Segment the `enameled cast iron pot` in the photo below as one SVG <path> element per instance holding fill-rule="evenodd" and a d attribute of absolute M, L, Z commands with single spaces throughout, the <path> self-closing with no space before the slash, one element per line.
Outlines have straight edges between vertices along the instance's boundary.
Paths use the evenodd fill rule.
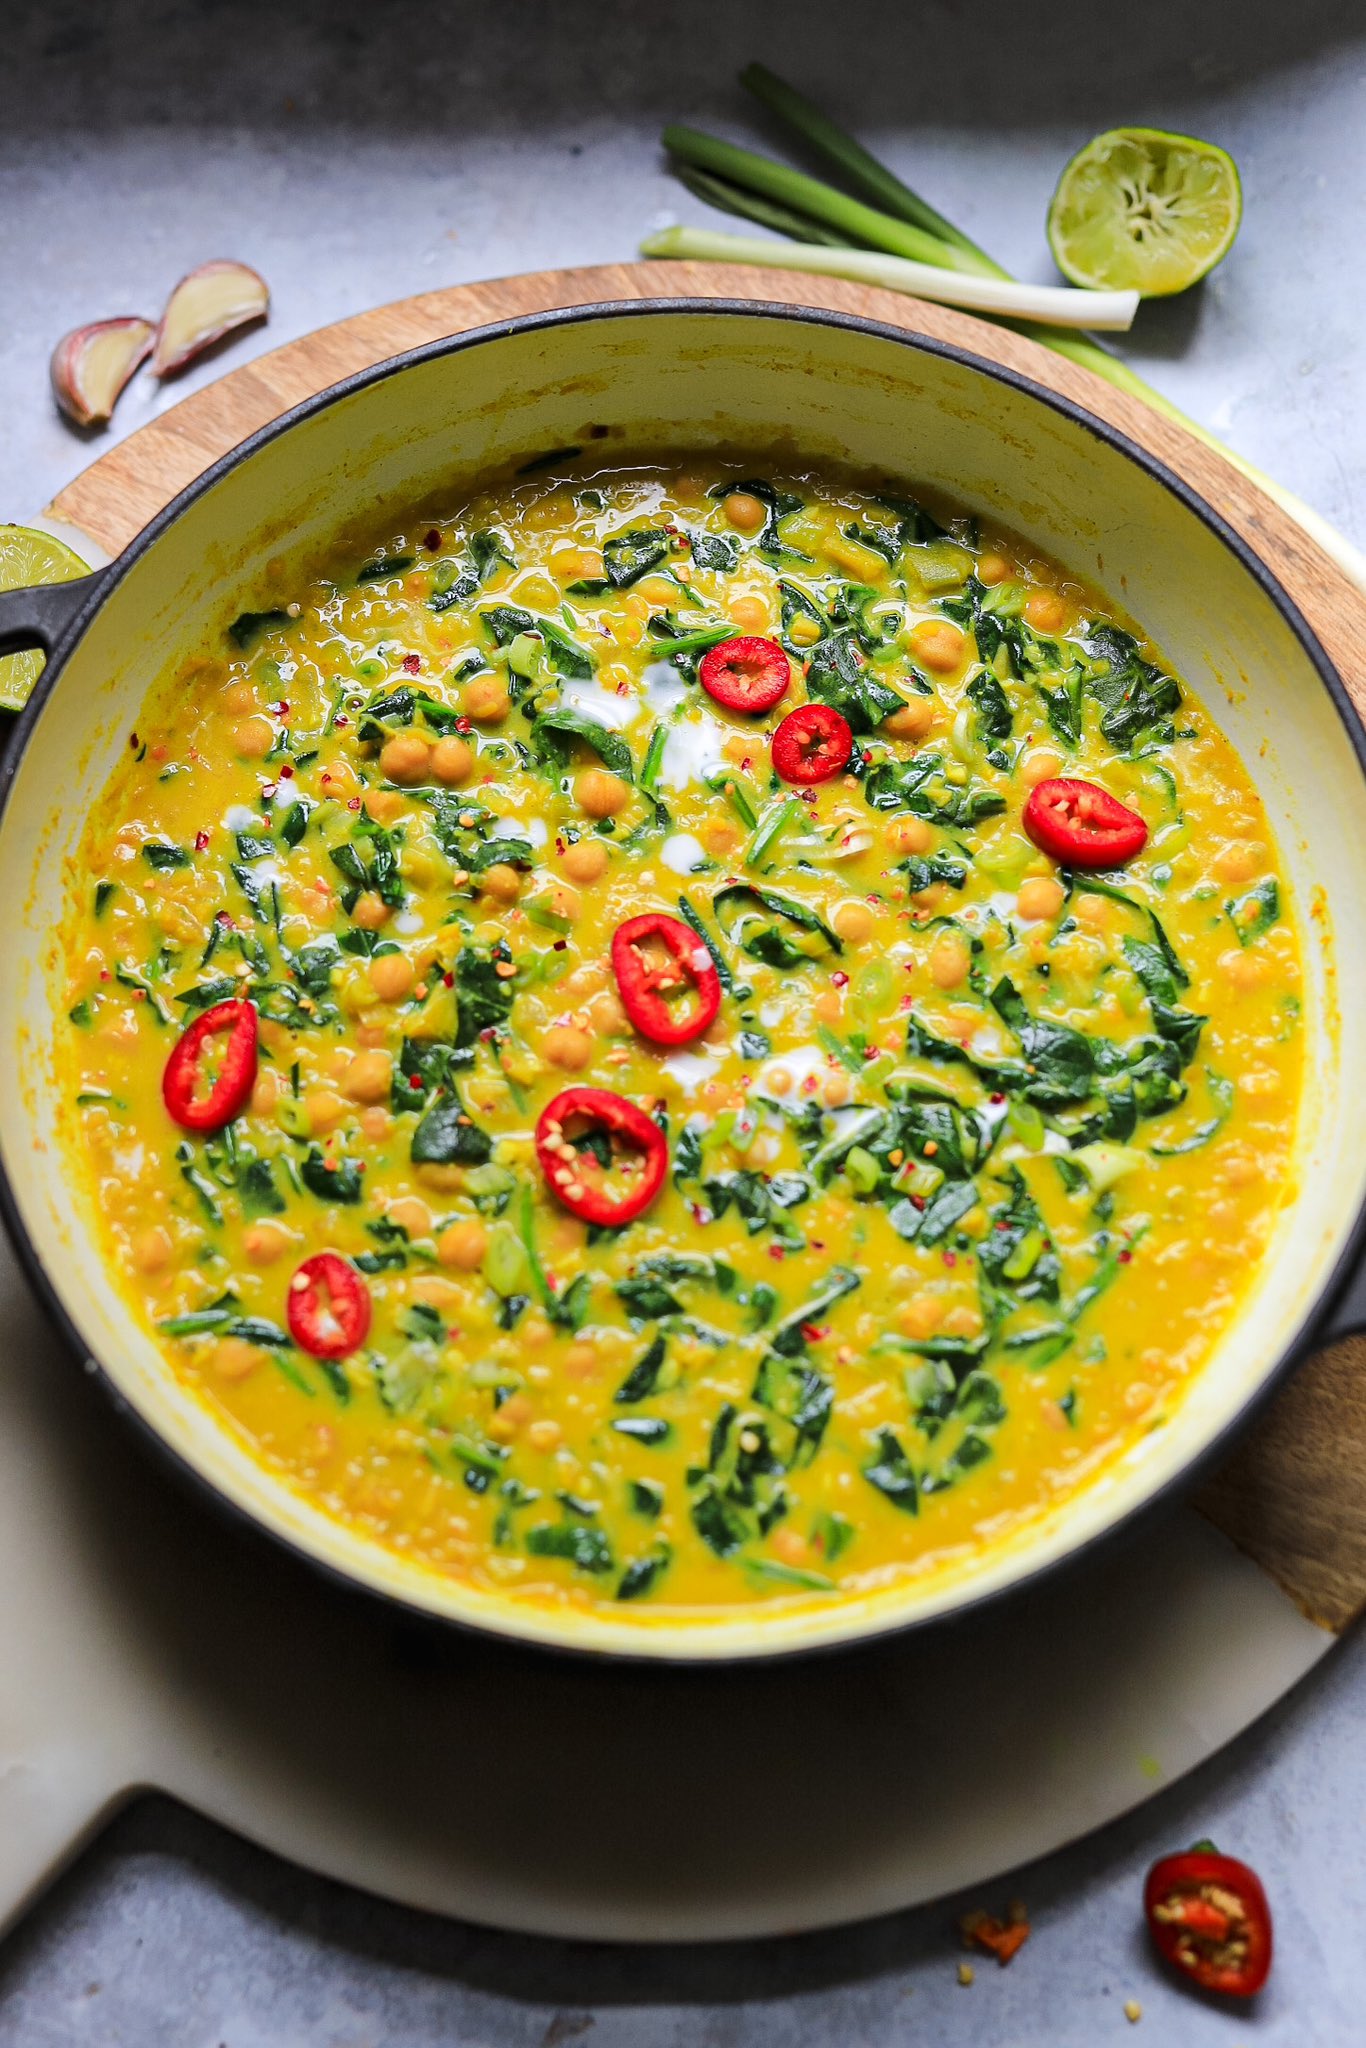
<path fill-rule="evenodd" d="M 690 1660 L 759 1657 L 870 1638 L 967 1608 L 1073 1556 L 1192 1474 L 1312 1343 L 1366 1323 L 1362 1252 L 1366 1159 L 1366 744 L 1339 679 L 1305 622 L 1260 562 L 1189 489 L 1109 427 L 1015 374 L 948 346 L 835 314 L 752 304 L 664 301 L 542 315 L 440 342 L 367 372 L 299 407 L 209 469 L 110 567 L 71 585 L 0 595 L 0 653 L 40 645 L 49 661 L 3 761 L 0 886 L 8 917 L 0 1026 L 11 1082 L 0 1094 L 0 1200 L 28 1272 L 77 1353 L 177 1462 L 220 1498 L 313 1562 L 408 1608 L 510 1637 L 562 1648 Z M 537 1610 L 436 1576 L 335 1523 L 267 1472 L 173 1376 L 113 1285 L 58 1145 L 53 1049 L 61 964 L 56 940 L 72 852 L 154 679 L 261 599 L 266 560 L 315 553 L 344 528 L 382 522 L 487 472 L 580 443 L 604 462 L 660 450 L 840 461 L 877 475 L 933 485 L 1015 529 L 1125 604 L 1222 722 L 1263 794 L 1299 908 L 1307 951 L 1303 1017 L 1308 1086 L 1293 1189 L 1263 1268 L 1232 1326 L 1167 1426 L 1145 1437 L 1098 1482 L 1011 1542 L 960 1562 L 951 1576 L 818 1609 L 787 1602 L 781 1612 L 686 1624 Z"/>

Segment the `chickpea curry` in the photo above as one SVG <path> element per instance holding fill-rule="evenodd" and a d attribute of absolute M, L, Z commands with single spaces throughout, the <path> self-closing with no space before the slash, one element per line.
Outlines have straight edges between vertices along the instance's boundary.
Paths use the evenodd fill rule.
<path fill-rule="evenodd" d="M 1008 534 L 893 486 L 693 464 L 588 474 L 548 468 L 469 497 L 308 578 L 284 568 L 213 644 L 154 689 L 74 865 L 65 945 L 70 1144 L 122 1288 L 179 1375 L 266 1466 L 335 1517 L 433 1573 L 545 1605 L 626 1603 L 642 1619 L 843 1597 L 942 1572 L 1024 1530 L 1162 1426 L 1237 1310 L 1288 1193 L 1301 1082 L 1298 938 L 1270 830 L 1251 779 L 1201 704 L 1115 609 Z"/>

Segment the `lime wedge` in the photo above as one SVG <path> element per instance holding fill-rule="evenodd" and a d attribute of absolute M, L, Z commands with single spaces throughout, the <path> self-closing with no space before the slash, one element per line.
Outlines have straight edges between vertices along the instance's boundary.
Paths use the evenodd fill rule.
<path fill-rule="evenodd" d="M 89 567 L 69 546 L 43 531 L 16 525 L 0 524 L 0 591 L 36 585 L 69 582 L 89 573 Z M 45 657 L 35 650 L 0 658 L 0 710 L 17 711 L 24 706 L 42 669 Z"/>
<path fill-rule="evenodd" d="M 1097 289 L 1136 289 L 1142 297 L 1166 296 L 1186 289 L 1208 273 L 1231 248 L 1241 221 L 1241 186 L 1235 162 L 1223 149 L 1196 138 L 1148 128 L 1123 128 L 1105 132 L 1086 144 L 1064 168 L 1050 205 L 1046 232 L 1058 268 L 1075 285 Z"/>

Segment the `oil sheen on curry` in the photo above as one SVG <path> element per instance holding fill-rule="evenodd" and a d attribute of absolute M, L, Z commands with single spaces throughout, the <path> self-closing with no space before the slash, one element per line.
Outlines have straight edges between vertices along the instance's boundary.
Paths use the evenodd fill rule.
<path fill-rule="evenodd" d="M 178 1374 L 273 1472 L 336 1518 L 438 1576 L 545 1605 L 595 1605 L 640 1619 L 833 1599 L 936 1576 L 1017 1535 L 1162 1427 L 1238 1308 L 1286 1198 L 1300 1091 L 1299 947 L 1271 833 L 1249 776 L 1200 703 L 1114 608 L 1008 536 L 892 487 L 697 465 L 589 475 L 542 471 L 386 534 L 309 581 L 288 571 L 152 697 L 85 835 L 65 936 L 71 1141 L 122 1287 Z"/>

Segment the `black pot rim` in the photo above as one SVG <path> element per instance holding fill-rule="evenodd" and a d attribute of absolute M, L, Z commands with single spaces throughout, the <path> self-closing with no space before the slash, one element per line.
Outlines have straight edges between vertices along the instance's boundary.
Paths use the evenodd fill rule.
<path fill-rule="evenodd" d="M 546 1642 L 474 1617 L 445 1614 L 414 1598 L 381 1589 L 269 1523 L 226 1493 L 131 1404 L 101 1362 L 92 1357 L 27 1231 L 5 1159 L 0 1155 L 0 1214 L 22 1266 L 70 1353 L 162 1463 L 236 1528 L 260 1537 L 350 1595 L 362 1597 L 411 1622 L 529 1655 L 567 1658 L 603 1670 L 700 1673 L 744 1667 L 759 1669 L 892 1645 L 913 1635 L 966 1622 L 1135 1534 L 1146 1518 L 1183 1496 L 1268 1403 L 1306 1354 L 1366 1256 L 1366 1198 L 1337 1259 L 1280 1356 L 1208 1443 L 1151 1492 L 1103 1528 L 1009 1581 L 932 1613 L 908 1616 L 835 1639 L 696 1655 Z M 106 569 L 91 576 L 88 593 L 59 636 L 0 761 L 0 819 L 29 739 L 66 662 L 113 591 L 188 508 L 257 451 L 334 404 L 427 362 L 526 334 L 604 320 L 696 315 L 780 320 L 867 335 L 971 369 L 1048 407 L 1145 472 L 1213 533 L 1276 608 L 1303 649 L 1339 714 L 1366 787 L 1366 734 L 1339 674 L 1308 622 L 1261 558 L 1204 498 L 1151 453 L 1077 402 L 966 348 L 861 316 L 785 302 L 682 297 L 600 302 L 509 318 L 436 340 L 370 366 L 291 408 L 237 444 L 176 495 Z"/>

